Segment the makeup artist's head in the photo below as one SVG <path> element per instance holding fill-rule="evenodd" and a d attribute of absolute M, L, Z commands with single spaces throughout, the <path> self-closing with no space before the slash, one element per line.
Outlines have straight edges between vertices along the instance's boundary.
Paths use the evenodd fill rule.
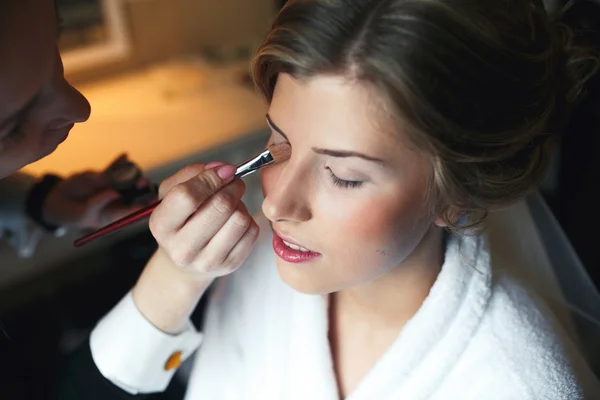
<path fill-rule="evenodd" d="M 413 263 L 439 263 L 442 228 L 460 232 L 462 223 L 479 224 L 486 213 L 525 197 L 543 179 L 548 158 L 549 133 L 558 128 L 561 118 L 557 110 L 565 109 L 581 90 L 583 82 L 596 66 L 582 50 L 570 45 L 568 31 L 547 16 L 539 1 L 371 0 L 342 1 L 326 0 L 292 0 L 281 12 L 254 60 L 253 75 L 258 87 L 269 103 L 273 142 L 289 141 L 293 150 L 290 160 L 263 172 L 264 205 L 263 210 L 278 235 L 286 240 L 321 254 L 310 262 L 296 265 L 277 258 L 280 274 L 289 285 L 303 292 L 325 293 L 375 280 L 391 270 Z"/>
<path fill-rule="evenodd" d="M 0 179 L 31 163 L 52 153 L 66 137 L 74 123 L 86 121 L 90 112 L 90 107 L 86 99 L 66 81 L 63 75 L 63 67 L 57 47 L 58 27 L 54 0 L 0 1 Z"/>

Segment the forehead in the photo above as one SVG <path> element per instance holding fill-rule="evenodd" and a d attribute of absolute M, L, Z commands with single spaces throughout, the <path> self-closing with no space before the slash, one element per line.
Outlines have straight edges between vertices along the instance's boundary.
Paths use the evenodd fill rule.
<path fill-rule="evenodd" d="M 7 116 L 13 113 L 25 105 L 43 84 L 49 80 L 55 67 L 56 47 L 57 34 L 56 17 L 53 1 L 49 0 L 20 0 L 18 1 L 0 1 L 0 66 L 0 122 Z"/>
<path fill-rule="evenodd" d="M 297 80 L 286 74 L 279 74 L 269 112 L 274 122 L 287 134 L 291 134 L 290 141 L 300 137 L 320 142 L 311 144 L 315 146 L 344 147 L 351 147 L 355 150 L 372 150 L 380 153 L 405 144 L 394 123 L 383 111 L 383 102 L 374 89 L 355 80 L 349 80 L 344 77 L 327 75 L 317 76 L 304 80 Z"/>

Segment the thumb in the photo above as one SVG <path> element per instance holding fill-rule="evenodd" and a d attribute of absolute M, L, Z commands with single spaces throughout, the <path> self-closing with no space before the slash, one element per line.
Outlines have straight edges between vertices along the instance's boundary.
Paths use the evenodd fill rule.
<path fill-rule="evenodd" d="M 115 158 L 105 170 L 105 172 L 109 170 L 113 167 L 127 160 L 128 156 L 127 153 L 122 153 L 116 158 Z"/>
<path fill-rule="evenodd" d="M 196 190 L 200 195 L 199 198 L 203 201 L 211 196 L 232 180 L 237 169 L 235 166 L 229 165 L 224 165 L 213 169 L 209 169 L 189 180 L 188 182 L 194 186 Z"/>
<path fill-rule="evenodd" d="M 113 202 L 121 198 L 121 195 L 117 192 L 113 190 L 105 190 L 91 197 L 87 202 L 87 213 L 97 213 L 101 211 Z"/>

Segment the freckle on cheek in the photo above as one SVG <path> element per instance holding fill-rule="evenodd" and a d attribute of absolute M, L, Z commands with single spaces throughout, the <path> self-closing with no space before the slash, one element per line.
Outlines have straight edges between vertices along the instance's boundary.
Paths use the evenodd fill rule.
<path fill-rule="evenodd" d="M 390 256 L 388 252 L 382 249 L 378 249 L 377 251 L 377 255 L 378 254 L 386 258 L 388 258 Z"/>

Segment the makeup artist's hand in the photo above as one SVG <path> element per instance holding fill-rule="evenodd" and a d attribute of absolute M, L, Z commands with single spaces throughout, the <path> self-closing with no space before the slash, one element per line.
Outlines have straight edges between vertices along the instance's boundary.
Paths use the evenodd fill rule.
<path fill-rule="evenodd" d="M 210 279 L 227 274 L 237 269 L 251 251 L 258 233 L 258 227 L 241 200 L 246 185 L 240 180 L 231 182 L 236 167 L 220 163 L 212 163 L 205 165 L 197 164 L 189 166 L 163 182 L 160 187 L 159 192 L 162 202 L 153 213 L 150 220 L 150 228 L 162 251 L 172 261 L 173 265 L 201 279 Z"/>
<path fill-rule="evenodd" d="M 44 220 L 51 224 L 61 226 L 68 226 L 80 229 L 97 229 L 122 217 L 140 208 L 140 206 L 125 206 L 119 202 L 120 194 L 111 189 L 104 173 L 100 172 L 83 172 L 72 176 L 57 184 L 47 197 L 44 203 L 43 216 Z"/>
<path fill-rule="evenodd" d="M 241 200 L 246 185 L 240 180 L 231 182 L 236 167 L 219 163 L 212 163 L 207 165 L 196 164 L 187 167 L 163 182 L 159 190 L 162 201 L 150 217 L 150 228 L 159 245 L 159 249 L 148 263 L 133 291 L 133 298 L 140 312 L 159 329 L 171 333 L 178 333 L 185 325 L 197 302 L 215 277 L 229 274 L 238 268 L 250 253 L 260 231 Z"/>

